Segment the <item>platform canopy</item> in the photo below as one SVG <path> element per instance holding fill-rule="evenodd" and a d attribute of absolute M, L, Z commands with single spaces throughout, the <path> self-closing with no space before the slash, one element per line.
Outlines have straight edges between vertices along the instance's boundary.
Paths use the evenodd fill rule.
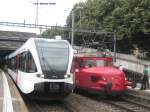
<path fill-rule="evenodd" d="M 12 52 L 21 46 L 28 38 L 32 37 L 36 37 L 38 36 L 34 33 L 19 32 L 9 31 L 0 31 L 0 58 Z"/>

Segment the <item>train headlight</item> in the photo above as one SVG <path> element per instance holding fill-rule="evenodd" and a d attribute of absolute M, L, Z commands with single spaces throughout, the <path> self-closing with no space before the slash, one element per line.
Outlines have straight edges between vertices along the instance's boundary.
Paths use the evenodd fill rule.
<path fill-rule="evenodd" d="M 44 75 L 42 74 L 37 74 L 36 76 L 40 78 L 44 78 Z"/>
<path fill-rule="evenodd" d="M 125 76 L 125 81 L 127 81 L 127 78 Z"/>
<path fill-rule="evenodd" d="M 72 76 L 70 74 L 66 74 L 65 76 L 64 74 L 64 78 L 70 78 Z"/>
<path fill-rule="evenodd" d="M 106 78 L 104 77 L 100 78 L 105 81 L 106 81 Z"/>

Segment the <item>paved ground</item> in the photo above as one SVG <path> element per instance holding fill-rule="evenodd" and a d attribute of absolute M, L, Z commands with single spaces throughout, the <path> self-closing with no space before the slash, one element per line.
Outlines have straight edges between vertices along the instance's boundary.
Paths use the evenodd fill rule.
<path fill-rule="evenodd" d="M 13 112 L 27 112 L 28 109 L 27 109 L 26 105 L 25 105 L 21 95 L 20 94 L 17 88 L 16 87 L 16 86 L 10 76 L 6 73 L 5 74 L 7 78 L 9 87 L 11 94 L 13 108 Z"/>
<path fill-rule="evenodd" d="M 29 112 L 26 110 L 28 110 L 20 94 L 13 81 L 7 73 L 4 73 L 1 69 L 0 71 L 0 112 Z"/>
<path fill-rule="evenodd" d="M 141 91 L 145 92 L 143 91 L 147 92 L 150 92 L 150 88 L 145 90 L 140 90 L 141 86 L 141 83 L 137 83 L 137 86 L 134 88 L 128 87 L 132 90 L 134 90 L 139 91 L 137 90 Z"/>

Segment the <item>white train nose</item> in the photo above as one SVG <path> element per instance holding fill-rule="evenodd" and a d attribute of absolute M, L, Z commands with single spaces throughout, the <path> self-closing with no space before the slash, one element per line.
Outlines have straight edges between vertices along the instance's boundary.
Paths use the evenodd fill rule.
<path fill-rule="evenodd" d="M 70 74 L 66 74 L 65 76 L 64 74 L 64 78 L 70 78 L 72 76 Z"/>

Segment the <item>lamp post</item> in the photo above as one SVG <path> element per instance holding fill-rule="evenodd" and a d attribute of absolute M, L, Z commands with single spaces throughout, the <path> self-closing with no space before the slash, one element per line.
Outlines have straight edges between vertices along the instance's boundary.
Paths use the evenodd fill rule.
<path fill-rule="evenodd" d="M 72 29 L 71 42 L 72 47 L 74 44 L 74 12 L 76 9 L 80 9 L 83 8 L 79 6 L 74 9 L 72 9 Z M 80 13 L 80 20 L 81 18 L 81 11 Z M 81 27 L 81 23 L 80 21 L 80 25 Z"/>
<path fill-rule="evenodd" d="M 71 42 L 72 47 L 74 44 L 74 10 L 72 10 L 72 29 Z"/>
<path fill-rule="evenodd" d="M 38 9 L 39 5 L 38 4 L 38 0 L 37 0 L 37 4 L 36 11 L 36 15 L 35 26 L 37 24 L 38 26 Z"/>
<path fill-rule="evenodd" d="M 116 62 L 116 29 L 114 32 L 114 46 L 113 50 L 114 50 L 113 62 Z"/>

